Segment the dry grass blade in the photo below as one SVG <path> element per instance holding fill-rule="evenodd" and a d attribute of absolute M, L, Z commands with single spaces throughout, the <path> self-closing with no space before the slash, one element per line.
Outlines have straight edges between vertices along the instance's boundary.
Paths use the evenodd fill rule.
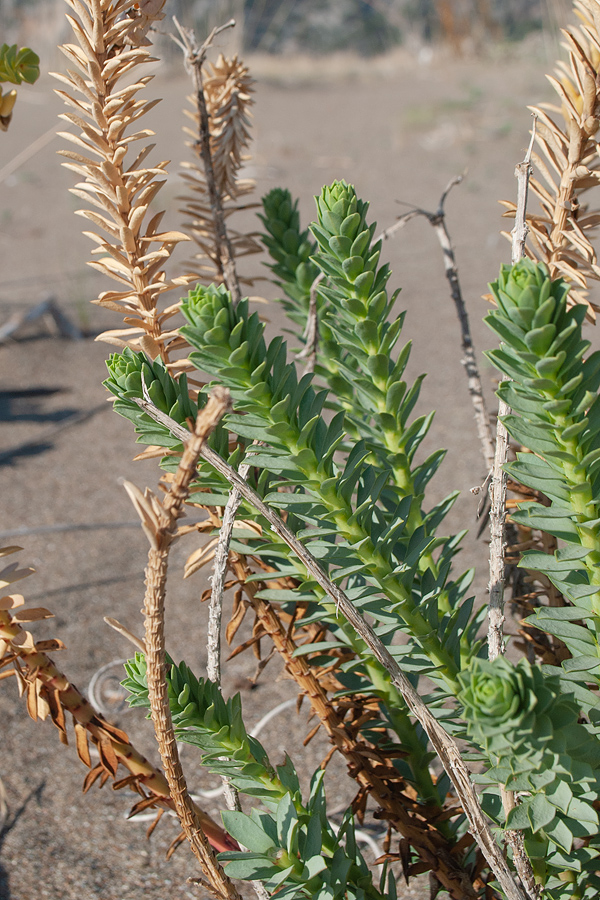
<path fill-rule="evenodd" d="M 117 289 L 103 292 L 94 303 L 123 313 L 128 328 L 118 334 L 106 333 L 99 338 L 121 347 L 128 345 L 140 350 L 142 336 L 146 338 L 144 349 L 154 358 L 159 355 L 167 361 L 172 336 L 165 336 L 165 322 L 177 312 L 177 306 L 159 312 L 158 303 L 163 293 L 188 282 L 185 277 L 168 279 L 163 268 L 177 243 L 189 238 L 180 232 L 159 230 L 163 213 L 151 214 L 149 208 L 164 182 L 165 161 L 148 168 L 145 161 L 153 146 L 145 143 L 132 159 L 131 146 L 150 137 L 153 132 L 139 128 L 139 121 L 159 100 L 146 101 L 137 97 L 153 76 L 142 74 L 144 67 L 153 60 L 146 46 L 148 27 L 162 17 L 163 0 L 149 0 L 133 5 L 123 0 L 67 0 L 75 15 L 67 16 L 77 42 L 61 48 L 71 65 L 66 74 L 55 74 L 67 89 L 56 91 L 72 110 L 61 117 L 77 127 L 78 134 L 62 133 L 74 149 L 59 151 L 68 161 L 64 164 L 81 179 L 71 191 L 87 204 L 79 213 L 95 227 L 96 231 L 86 233 L 97 245 L 93 252 L 99 258 L 89 264 L 119 284 Z"/>
<path fill-rule="evenodd" d="M 600 123 L 598 112 L 600 105 L 600 3 L 596 0 L 576 0 L 575 9 L 581 24 L 571 26 L 563 32 L 569 62 L 559 62 L 554 76 L 547 76 L 558 96 L 559 106 L 543 104 L 538 108 L 531 108 L 537 119 L 535 134 L 536 151 L 532 155 L 532 162 L 542 181 L 532 177 L 529 185 L 540 201 L 542 214 L 528 214 L 527 219 L 532 244 L 526 248 L 527 255 L 546 263 L 553 278 L 561 276 L 573 285 L 570 295 L 572 301 L 587 304 L 588 318 L 593 321 L 600 307 L 589 299 L 589 282 L 600 279 L 600 271 L 591 239 L 600 221 L 597 210 L 589 211 L 583 196 L 588 189 L 600 184 L 600 159 L 597 136 Z M 503 201 L 507 216 L 515 217 L 516 203 Z"/>

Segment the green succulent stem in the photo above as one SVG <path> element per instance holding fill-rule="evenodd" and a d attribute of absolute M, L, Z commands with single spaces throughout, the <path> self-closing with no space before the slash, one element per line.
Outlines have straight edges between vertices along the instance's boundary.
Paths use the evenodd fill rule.
<path fill-rule="evenodd" d="M 255 314 L 248 316 L 247 302 L 243 301 L 235 310 L 230 297 L 224 289 L 197 287 L 182 305 L 182 310 L 189 324 L 182 329 L 183 334 L 195 350 L 190 356 L 193 362 L 229 387 L 239 409 L 264 421 L 263 440 L 272 441 L 271 433 L 277 434 L 277 442 L 294 461 L 304 488 L 325 506 L 328 519 L 351 546 L 364 564 L 366 573 L 375 579 L 395 609 L 436 666 L 451 692 L 456 693 L 458 668 L 454 659 L 444 648 L 429 622 L 419 612 L 411 596 L 411 587 L 400 580 L 390 564 L 374 545 L 369 530 L 361 524 L 349 501 L 341 495 L 333 459 L 319 459 L 314 448 L 314 429 L 316 417 L 302 428 L 291 405 L 289 393 L 282 398 L 278 394 L 278 381 L 291 382 L 291 366 L 287 366 L 277 380 L 268 370 L 266 360 L 272 348 L 266 349 L 262 335 L 263 328 Z M 307 378 L 307 405 L 316 398 Z M 231 430 L 236 431 L 236 422 L 230 419 L 226 421 Z M 246 461 L 252 464 L 252 456 L 248 454 Z M 232 352 L 232 340 L 236 345 Z"/>
<path fill-rule="evenodd" d="M 427 751 L 426 746 L 420 741 L 415 727 L 408 713 L 405 702 L 397 690 L 391 683 L 387 674 L 371 660 L 366 660 L 365 665 L 366 672 L 384 705 L 391 724 L 400 741 L 401 746 L 408 754 L 405 761 L 410 768 L 414 784 L 418 790 L 420 797 L 425 804 L 433 804 L 439 807 L 443 806 L 444 798 L 440 797 L 439 792 L 433 782 L 428 764 L 424 764 L 423 758 Z M 448 836 L 450 829 L 441 829 Z"/>
<path fill-rule="evenodd" d="M 363 437 L 360 419 L 375 417 L 378 426 L 377 435 L 394 484 L 401 495 L 413 497 L 406 530 L 412 533 L 424 523 L 422 508 L 423 496 L 416 488 L 411 454 L 406 451 L 407 423 L 402 413 L 402 401 L 406 386 L 401 379 L 410 351 L 410 343 L 400 352 L 400 365 L 391 358 L 391 352 L 400 337 L 403 314 L 390 323 L 387 319 L 398 292 L 389 300 L 386 288 L 390 273 L 388 266 L 378 267 L 382 242 L 372 243 L 376 224 L 367 225 L 368 204 L 358 198 L 353 187 L 341 181 L 325 188 L 317 199 L 318 219 L 311 227 L 319 247 L 313 258 L 327 278 L 318 289 L 326 304 L 324 321 L 333 335 L 353 359 L 356 368 L 342 367 L 338 375 L 346 379 L 351 397 L 356 393 L 353 389 L 357 369 L 364 384 L 370 383 L 368 408 L 357 398 L 348 405 L 352 422 Z M 438 575 L 438 569 L 432 552 L 426 549 L 419 561 L 419 571 L 429 569 Z"/>
<path fill-rule="evenodd" d="M 286 881 L 300 885 L 310 897 L 319 890 L 319 876 L 307 874 L 307 862 L 298 851 L 293 834 L 294 819 L 300 828 L 307 828 L 316 811 L 302 801 L 298 780 L 290 760 L 276 770 L 270 763 L 264 748 L 257 740 L 248 736 L 243 723 L 239 694 L 227 701 L 223 699 L 219 687 L 210 681 L 196 678 L 184 662 L 177 666 L 171 664 L 166 676 L 171 713 L 177 739 L 197 745 L 203 753 L 203 763 L 216 773 L 227 774 L 240 792 L 260 797 L 268 808 L 276 810 L 278 830 L 291 831 L 291 844 L 287 847 L 269 842 L 266 831 L 262 839 L 268 849 L 268 860 L 272 869 L 286 872 Z M 384 900 L 383 894 L 374 887 L 368 871 L 340 846 L 339 840 L 324 816 L 319 835 L 318 855 L 330 866 L 343 855 L 347 881 L 361 889 L 365 898 Z M 127 677 L 123 683 L 130 694 L 129 705 L 149 708 L 145 655 L 138 653 L 126 665 Z M 221 855 L 223 860 L 244 859 L 244 852 L 232 851 Z M 294 814 L 279 812 L 293 807 Z M 226 827 L 229 819 L 224 814 Z"/>
<path fill-rule="evenodd" d="M 512 518 L 525 525 L 547 531 L 559 538 L 559 548 L 553 556 L 533 551 L 524 553 L 521 566 L 542 571 L 576 608 L 581 608 L 585 626 L 573 625 L 550 610 L 539 609 L 530 621 L 564 640 L 574 656 L 600 656 L 600 589 L 600 554 L 600 487 L 598 463 L 600 459 L 600 352 L 585 357 L 591 345 L 581 337 L 585 312 L 581 306 L 567 307 L 568 286 L 561 279 L 551 280 L 545 267 L 525 259 L 515 266 L 503 266 L 498 280 L 491 285 L 498 307 L 485 320 L 504 342 L 487 356 L 513 380 L 502 384 L 498 394 L 516 411 L 504 419 L 508 432 L 532 453 L 521 453 L 505 468 L 518 480 L 548 496 L 552 504 L 549 510 L 536 503 L 525 503 Z M 598 673 L 589 673 L 588 680 L 599 681 Z"/>

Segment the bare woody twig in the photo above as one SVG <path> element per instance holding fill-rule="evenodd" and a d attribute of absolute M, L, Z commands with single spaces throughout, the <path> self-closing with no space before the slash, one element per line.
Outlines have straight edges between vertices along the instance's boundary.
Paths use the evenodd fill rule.
<path fill-rule="evenodd" d="M 450 288 L 451 296 L 455 306 L 460 324 L 462 347 L 464 357 L 462 361 L 467 377 L 468 389 L 473 405 L 478 435 L 487 471 L 492 469 L 494 457 L 494 443 L 491 432 L 489 415 L 486 406 L 471 333 L 468 315 L 462 294 L 456 261 L 445 219 L 445 201 L 452 188 L 462 182 L 464 175 L 460 175 L 451 179 L 441 196 L 437 211 L 433 213 L 419 208 L 412 209 L 399 219 L 397 223 L 382 233 L 382 238 L 387 239 L 414 217 L 423 216 L 428 220 L 434 229 L 443 252 L 445 272 Z"/>
<path fill-rule="evenodd" d="M 172 18 L 180 34 L 181 42 L 173 37 L 184 53 L 185 64 L 193 79 L 199 120 L 199 137 L 196 143 L 204 168 L 211 210 L 213 215 L 217 257 L 220 262 L 226 287 L 231 294 L 234 304 L 238 304 L 241 298 L 241 292 L 232 245 L 227 231 L 222 201 L 216 183 L 210 143 L 210 129 L 209 118 L 203 86 L 202 68 L 207 52 L 216 36 L 225 29 L 235 26 L 235 20 L 232 19 L 218 28 L 214 28 L 204 43 L 199 49 L 193 30 L 183 28 L 175 17 Z"/>
<path fill-rule="evenodd" d="M 499 400 L 495 451 L 490 490 L 491 505 L 490 512 L 490 572 L 488 626 L 488 656 L 491 661 L 504 652 L 503 627 L 504 623 L 505 551 L 506 538 L 505 533 L 507 478 L 504 468 L 508 456 L 509 436 L 502 419 L 511 412 L 504 400 Z M 518 183 L 517 194 L 516 221 L 512 232 L 512 265 L 523 259 L 528 231 L 526 212 L 529 181 L 532 174 L 531 155 L 535 138 L 536 118 L 534 113 L 531 139 L 524 160 L 515 167 L 515 174 Z M 537 885 L 531 864 L 524 847 L 522 832 L 506 829 L 505 837 L 513 852 L 513 860 L 520 878 L 530 898 L 537 900 L 542 889 Z M 503 807 L 506 817 L 516 804 L 515 793 L 500 786 Z"/>
<path fill-rule="evenodd" d="M 506 478 L 503 468 L 507 459 L 509 439 L 502 420 L 510 411 L 508 406 L 500 399 L 498 412 L 496 445 L 490 489 L 491 506 L 490 513 L 490 560 L 488 648 L 489 658 L 493 660 L 504 651 L 503 639 L 505 566 L 504 562 L 505 536 Z M 528 230 L 526 219 L 526 211 L 528 186 L 532 171 L 530 162 L 535 133 L 535 116 L 534 118 L 531 140 L 524 160 L 515 167 L 515 175 L 518 181 L 517 196 L 517 215 L 512 234 L 512 264 L 516 263 L 523 257 Z"/>
<path fill-rule="evenodd" d="M 231 492 L 224 510 L 221 527 L 213 561 L 213 573 L 211 579 L 211 595 L 209 603 L 209 613 L 207 643 L 208 656 L 207 667 L 207 674 L 209 679 L 220 686 L 221 681 L 220 648 L 220 641 L 223 595 L 229 556 L 229 549 L 236 515 L 242 499 L 240 491 L 234 487 Z M 250 466 L 243 463 L 238 470 L 241 478 L 246 479 Z"/>
<path fill-rule="evenodd" d="M 394 685 L 402 694 L 407 704 L 428 735 L 456 791 L 470 824 L 470 830 L 509 900 L 525 900 L 525 896 L 517 884 L 495 840 L 488 823 L 482 811 L 467 768 L 462 759 L 461 752 L 453 738 L 445 731 L 426 706 L 385 646 L 341 589 L 331 581 L 314 557 L 287 527 L 283 521 L 220 455 L 204 444 L 198 453 L 234 486 L 268 522 L 273 531 L 293 550 L 308 572 L 331 598 L 368 646 L 375 657 L 388 672 Z M 189 440 L 190 433 L 150 403 L 135 397 L 136 404 L 156 421 L 168 427 L 174 436 L 185 442 Z"/>
<path fill-rule="evenodd" d="M 169 787 L 182 828 L 204 873 L 208 877 L 213 894 L 224 900 L 242 900 L 233 883 L 226 875 L 207 839 L 188 791 L 180 761 L 171 717 L 167 690 L 164 627 L 164 605 L 169 548 L 174 538 L 178 519 L 195 473 L 199 456 L 205 440 L 229 407 L 231 397 L 226 389 L 217 387 L 212 392 L 203 410 L 199 413 L 193 433 L 187 432 L 184 452 L 169 490 L 162 503 L 147 490 L 144 495 L 130 483 L 125 484 L 151 544 L 146 571 L 145 618 L 145 636 L 148 688 L 152 718 Z"/>
<path fill-rule="evenodd" d="M 224 510 L 221 527 L 213 562 L 213 573 L 211 579 L 211 593 L 209 604 L 207 639 L 207 677 L 217 685 L 221 685 L 221 630 L 223 599 L 225 580 L 229 559 L 229 551 L 235 518 L 242 498 L 238 489 L 233 487 Z M 228 809 L 240 811 L 241 807 L 238 792 L 227 776 L 222 776 L 223 790 Z M 238 470 L 241 478 L 246 479 L 250 466 L 243 463 Z"/>

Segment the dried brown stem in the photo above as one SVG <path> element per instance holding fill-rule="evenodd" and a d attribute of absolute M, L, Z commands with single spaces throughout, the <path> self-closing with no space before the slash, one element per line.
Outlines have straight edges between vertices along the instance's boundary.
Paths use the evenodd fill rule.
<path fill-rule="evenodd" d="M 175 18 L 173 19 L 181 37 L 180 45 L 184 51 L 186 67 L 191 74 L 193 79 L 199 124 L 199 135 L 196 145 L 202 159 L 214 225 L 214 232 L 216 243 L 216 254 L 222 269 L 225 285 L 231 294 L 234 304 L 238 304 L 241 298 L 241 292 L 232 245 L 227 230 L 222 199 L 216 183 L 211 147 L 211 139 L 209 117 L 203 85 L 202 67 L 208 50 L 217 34 L 236 23 L 232 20 L 221 27 L 213 30 L 203 45 L 199 48 L 193 30 L 183 28 Z"/>
<path fill-rule="evenodd" d="M 12 664 L 22 693 L 26 696 L 28 714 L 35 720 L 50 717 L 59 731 L 62 744 L 68 744 L 65 713 L 71 714 L 74 723 L 77 753 L 81 761 L 91 770 L 84 782 L 84 790 L 88 790 L 99 777 L 101 785 L 109 778 L 115 779 L 119 763 L 131 773 L 128 778 L 115 783 L 115 787 L 127 785 L 143 797 L 133 808 L 131 815 L 151 806 L 169 809 L 175 808 L 166 779 L 131 743 L 126 733 L 107 722 L 58 668 L 45 650 L 61 650 L 63 646 L 60 640 L 35 642 L 30 632 L 24 630 L 21 623 L 49 617 L 47 610 L 21 608 L 24 601 L 20 595 L 3 597 L 0 609 L 0 668 Z M 222 850 L 231 849 L 235 846 L 220 826 L 197 807 L 196 812 L 203 828 L 214 844 Z M 90 740 L 98 750 L 100 762 L 93 770 L 88 745 Z"/>
<path fill-rule="evenodd" d="M 462 759 L 460 748 L 430 712 L 385 646 L 340 588 L 332 582 L 313 556 L 287 527 L 283 521 L 236 472 L 212 449 L 205 445 L 199 451 L 200 455 L 233 485 L 239 489 L 241 493 L 268 522 L 275 533 L 293 550 L 308 572 L 330 597 L 367 645 L 370 651 L 390 675 L 391 681 L 403 696 L 409 708 L 426 732 L 452 782 L 470 825 L 470 830 L 509 900 L 524 900 L 525 896 L 517 884 L 495 841 L 489 825 L 482 811 L 467 768 Z M 168 427 L 173 435 L 184 441 L 189 440 L 189 432 L 153 405 L 135 397 L 135 402 L 156 421 Z"/>
<path fill-rule="evenodd" d="M 215 388 L 197 419 L 194 432 L 188 432 L 182 457 L 168 492 L 161 504 L 148 490 L 144 496 L 131 483 L 125 485 L 133 501 L 151 545 L 146 569 L 145 618 L 145 636 L 148 690 L 152 717 L 160 753 L 169 787 L 182 828 L 215 896 L 229 900 L 241 900 L 233 882 L 227 877 L 213 852 L 189 794 L 179 757 L 170 711 L 167 688 L 164 629 L 164 610 L 169 549 L 174 539 L 178 518 L 195 474 L 199 456 L 206 439 L 230 405 L 229 392 L 222 388 Z"/>
<path fill-rule="evenodd" d="M 533 112 L 533 122 L 530 143 L 523 161 L 516 166 L 515 173 L 517 180 L 517 202 L 515 216 L 515 224 L 511 233 L 512 237 L 512 263 L 515 264 L 525 256 L 525 247 L 529 229 L 526 219 L 529 183 L 533 172 L 531 165 L 531 158 L 536 132 L 537 115 Z"/>

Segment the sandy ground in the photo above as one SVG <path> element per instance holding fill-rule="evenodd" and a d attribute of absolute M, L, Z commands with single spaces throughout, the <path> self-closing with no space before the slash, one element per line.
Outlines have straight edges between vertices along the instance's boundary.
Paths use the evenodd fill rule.
<path fill-rule="evenodd" d="M 509 254 L 497 200 L 515 197 L 514 165 L 524 156 L 530 122 L 526 105 L 550 97 L 544 74 L 547 63 L 532 44 L 532 52 L 489 60 L 419 63 L 402 57 L 387 64 L 345 64 L 318 71 L 314 64 L 256 64 L 255 150 L 248 172 L 257 180 L 257 196 L 280 184 L 298 195 L 305 222 L 312 217 L 314 193 L 336 177 L 353 181 L 381 228 L 391 224 L 403 209 L 400 200 L 434 210 L 448 180 L 467 169 L 465 181 L 448 199 L 448 218 L 478 349 L 490 343 L 481 319 L 487 308 L 480 296 Z M 22 586 L 29 602 L 50 607 L 57 617 L 34 628 L 37 637 L 58 635 L 68 647 L 57 662 L 83 690 L 99 667 L 130 654 L 129 646 L 102 623 L 111 614 L 139 633 L 146 541 L 138 527 L 35 533 L 42 526 L 132 522 L 134 515 L 121 484 L 123 478 L 155 486 L 158 471 L 151 462 L 133 464 L 134 447 L 130 425 L 103 407 L 106 346 L 88 339 L 76 343 L 51 335 L 41 320 L 0 349 L 0 458 L 2 482 L 0 537 L 24 547 L 20 561 L 34 565 L 37 573 Z M 185 882 L 196 870 L 185 847 L 168 863 L 164 851 L 177 832 L 174 821 L 164 821 L 147 844 L 142 823 L 126 820 L 129 796 L 106 789 L 81 796 L 82 769 L 72 748 L 63 748 L 52 725 L 30 722 L 11 679 L 0 690 L 1 776 L 7 792 L 9 817 L 0 838 L 0 900 L 88 900 L 179 900 L 203 895 Z M 23 88 L 10 132 L 0 137 L 0 166 L 14 169 L 1 183 L 0 234 L 0 322 L 52 293 L 64 311 L 91 336 L 120 322 L 88 303 L 105 285 L 86 265 L 90 248 L 73 213 L 80 203 L 67 192 L 74 179 L 55 154 L 61 139 L 47 140 L 62 107 L 47 76 L 32 88 Z M 472 529 L 460 562 L 477 566 L 476 591 L 482 600 L 486 592 L 486 543 L 474 536 L 476 499 L 468 492 L 484 475 L 460 359 L 459 332 L 434 234 L 425 220 L 415 220 L 384 247 L 407 314 L 404 335 L 415 342 L 409 374 L 428 372 L 420 407 L 438 409 L 428 446 L 449 446 L 447 461 L 432 487 L 432 502 L 455 488 L 463 491 L 449 526 Z M 169 652 L 203 671 L 205 610 L 198 604 L 206 575 L 182 582 L 180 572 L 193 544 L 180 543 L 173 551 L 168 616 Z M 160 68 L 149 91 L 164 99 L 146 123 L 157 131 L 155 158 L 174 160 L 160 203 L 169 210 L 164 225 L 178 227 L 176 198 L 182 187 L 175 170 L 183 152 L 180 138 L 187 81 Z M 317 740 L 303 750 L 306 714 L 289 712 L 274 719 L 261 735 L 276 761 L 286 745 L 306 778 L 326 750 Z M 257 690 L 243 692 L 247 719 L 252 726 L 274 705 L 295 695 L 275 661 Z M 157 756 L 148 724 L 139 715 L 116 711 L 115 718 L 154 760 Z M 243 688 L 252 661 L 244 656 L 226 669 L 225 690 Z M 352 794 L 334 763 L 330 791 L 334 805 Z M 215 785 L 195 768 L 192 750 L 184 754 L 193 789 Z M 93 412 L 79 424 L 55 430 L 72 412 Z M 40 138 L 40 150 L 15 167 L 14 160 Z M 493 372 L 482 362 L 483 379 L 491 402 Z M 426 885 L 416 881 L 406 896 L 426 896 Z M 271 305 L 267 313 L 275 328 L 282 322 L 279 310 Z M 217 814 L 219 800 L 212 798 L 205 805 Z M 274 289 L 265 283 L 259 289 L 271 298 Z M 20 527 L 33 532 L 15 538 Z"/>

